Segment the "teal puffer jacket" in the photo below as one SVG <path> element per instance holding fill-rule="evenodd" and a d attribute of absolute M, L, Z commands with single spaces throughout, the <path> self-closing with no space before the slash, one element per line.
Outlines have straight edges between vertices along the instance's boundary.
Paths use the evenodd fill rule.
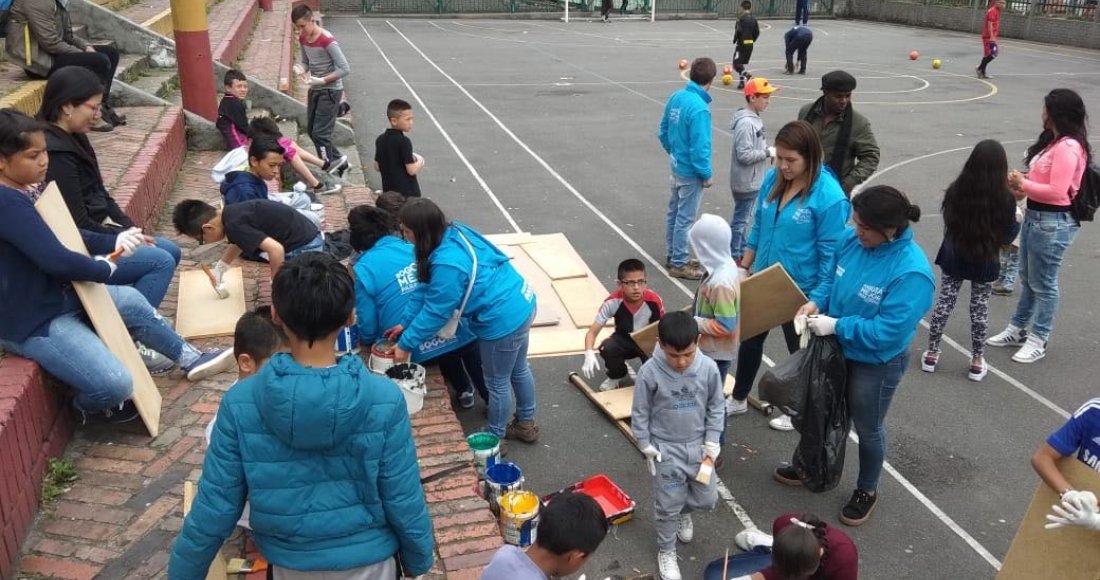
<path fill-rule="evenodd" d="M 402 394 L 391 380 L 371 374 L 355 354 L 339 358 L 336 366 L 322 369 L 302 367 L 287 353 L 276 354 L 258 374 L 232 386 L 221 402 L 194 505 L 174 546 L 169 565 L 169 579 L 201 579 L 224 538 L 231 534 L 247 498 L 251 504 L 251 523 L 260 552 L 274 565 L 299 570 L 342 570 L 369 565 L 399 554 L 409 576 L 427 573 L 433 562 L 432 528 L 422 488 L 411 426 Z"/>

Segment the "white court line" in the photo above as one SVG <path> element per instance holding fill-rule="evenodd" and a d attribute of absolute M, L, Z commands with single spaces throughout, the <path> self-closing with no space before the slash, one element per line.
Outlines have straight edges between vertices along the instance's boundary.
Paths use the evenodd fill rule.
<path fill-rule="evenodd" d="M 515 232 L 520 233 L 522 229 L 502 204 L 482 177 L 469 161 L 418 94 L 390 60 L 386 54 L 369 33 L 361 21 L 355 20 L 361 29 L 393 72 L 402 82 L 412 95 L 426 115 L 430 118 L 446 141 L 456 153 L 458 157 L 467 168 L 480 186 L 502 213 Z"/>

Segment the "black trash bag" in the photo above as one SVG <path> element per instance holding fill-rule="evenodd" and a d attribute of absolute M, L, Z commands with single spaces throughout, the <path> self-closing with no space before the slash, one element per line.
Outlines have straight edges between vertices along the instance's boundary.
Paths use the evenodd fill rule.
<path fill-rule="evenodd" d="M 354 250 L 350 243 L 350 230 L 346 229 L 339 230 L 325 234 L 324 252 L 339 261 L 346 259 L 353 254 Z"/>
<path fill-rule="evenodd" d="M 810 342 L 803 367 L 805 371 L 805 398 L 801 415 L 792 418 L 792 423 L 801 436 L 792 461 L 805 487 L 813 492 L 823 492 L 835 488 L 839 483 L 843 471 L 846 445 L 850 428 L 850 419 L 847 401 L 847 368 L 841 347 L 835 336 L 820 337 L 814 336 Z"/>
<path fill-rule="evenodd" d="M 802 349 L 792 353 L 789 357 L 770 369 L 766 370 L 760 380 L 759 387 L 760 399 L 769 403 L 792 418 L 801 416 L 806 398 L 806 386 L 809 380 L 806 374 L 809 368 L 806 360 L 810 353 L 809 349 Z"/>

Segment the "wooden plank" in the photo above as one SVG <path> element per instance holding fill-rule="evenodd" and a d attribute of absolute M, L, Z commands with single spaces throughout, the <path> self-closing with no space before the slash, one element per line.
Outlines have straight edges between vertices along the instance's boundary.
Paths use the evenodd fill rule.
<path fill-rule="evenodd" d="M 630 419 L 632 412 L 633 394 L 634 386 L 629 386 L 595 393 L 594 402 L 601 406 L 603 412 L 614 420 L 619 420 Z"/>
<path fill-rule="evenodd" d="M 573 248 L 563 234 L 556 233 L 547 235 L 532 236 L 529 242 L 524 243 L 521 247 L 552 280 L 586 277 L 589 272 L 583 260 Z"/>
<path fill-rule="evenodd" d="M 73 286 L 97 334 L 107 347 L 122 363 L 130 373 L 133 381 L 132 399 L 150 435 L 156 437 L 159 431 L 162 398 L 152 378 L 143 363 L 131 337 L 104 284 L 74 281 Z M 35 205 L 38 213 L 60 242 L 71 251 L 88 255 L 84 242 L 55 183 L 50 183 Z"/>
<path fill-rule="evenodd" d="M 584 340 L 587 330 L 572 328 L 563 325 L 559 326 L 538 328 L 531 331 L 528 352 L 529 356 L 567 355 L 574 354 L 584 354 Z"/>
<path fill-rule="evenodd" d="M 652 354 L 656 348 L 658 335 L 657 332 L 659 321 L 648 324 L 642 328 L 631 333 L 631 337 L 639 347 L 643 353 Z"/>
<path fill-rule="evenodd" d="M 1093 580 L 1100 580 L 1100 549 L 1097 549 L 1100 533 L 1077 526 L 1069 526 L 1052 530 L 1045 529 L 1046 515 L 1052 513 L 1051 506 L 1060 503 L 1059 495 L 1045 483 L 1040 481 L 997 575 L 996 580 L 1033 580 L 1037 578 Z M 1091 491 L 1100 497 L 1100 475 L 1078 460 L 1075 455 L 1058 460 L 1058 468 L 1074 489 Z"/>
<path fill-rule="evenodd" d="M 206 576 L 206 580 L 226 580 L 228 576 L 226 563 L 219 550 L 211 563 Z M 191 509 L 196 492 L 196 487 L 194 483 L 186 480 L 184 484 L 183 509 L 184 518 L 185 518 Z"/>
<path fill-rule="evenodd" d="M 246 308 L 245 304 L 242 268 L 236 267 L 229 270 L 223 278 L 223 283 L 230 295 L 222 300 L 211 285 L 209 277 L 201 270 L 181 271 L 179 279 L 179 292 L 176 325 L 177 332 L 186 339 L 195 338 L 233 335 L 238 319 L 245 313 Z"/>
<path fill-rule="evenodd" d="M 517 233 L 493 234 L 485 235 L 484 237 L 498 247 L 505 246 L 512 246 L 517 245 L 531 241 L 532 235 L 526 232 L 519 232 Z"/>
<path fill-rule="evenodd" d="M 564 308 L 555 292 L 550 279 L 534 262 L 525 252 L 519 250 L 517 246 L 505 246 L 515 251 L 511 264 L 527 282 L 529 286 L 535 293 L 537 301 L 537 308 L 536 317 L 532 325 L 534 327 L 550 326 L 557 325 L 561 319 L 561 313 Z"/>
<path fill-rule="evenodd" d="M 805 304 L 808 300 L 780 264 L 776 263 L 762 271 L 757 273 L 741 282 L 741 341 L 754 337 L 779 325 L 792 320 L 798 308 Z"/>
<path fill-rule="evenodd" d="M 606 298 L 608 293 L 601 283 L 593 276 L 584 276 L 586 277 L 555 280 L 551 283 L 554 290 L 567 311 L 572 322 L 578 328 L 586 328 L 593 324 L 596 314 Z"/>

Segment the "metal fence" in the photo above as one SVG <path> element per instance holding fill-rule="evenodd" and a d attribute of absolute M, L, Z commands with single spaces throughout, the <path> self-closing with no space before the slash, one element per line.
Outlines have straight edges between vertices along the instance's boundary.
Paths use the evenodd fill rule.
<path fill-rule="evenodd" d="M 363 13 L 414 14 L 507 13 L 512 14 L 565 12 L 564 0 L 362 0 L 361 7 Z M 678 17 L 711 16 L 730 17 L 738 15 L 740 0 L 626 0 L 612 0 L 615 14 L 650 14 L 655 1 L 657 17 Z M 759 17 L 794 17 L 796 0 L 754 0 L 754 13 Z M 568 0 L 570 12 L 586 13 L 599 12 L 602 0 Z M 834 0 L 810 0 L 810 15 L 832 15 Z"/>

